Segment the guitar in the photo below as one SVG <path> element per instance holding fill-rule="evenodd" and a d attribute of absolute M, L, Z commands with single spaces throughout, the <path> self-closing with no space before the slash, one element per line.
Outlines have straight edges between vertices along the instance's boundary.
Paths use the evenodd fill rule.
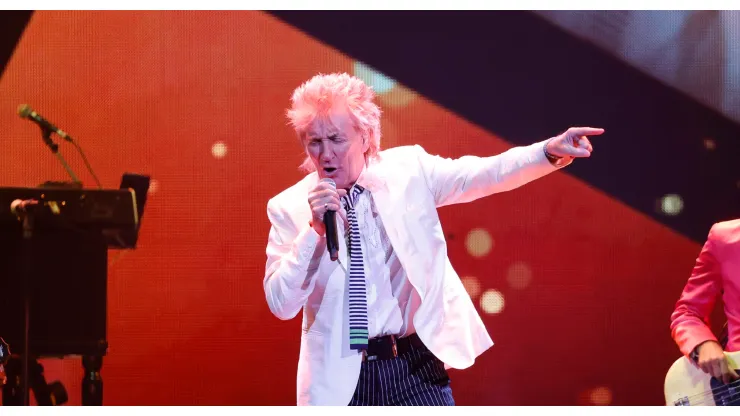
<path fill-rule="evenodd" d="M 740 406 L 740 379 L 726 385 L 705 373 L 689 359 L 684 356 L 675 361 L 666 374 L 664 390 L 666 405 L 671 406 Z M 730 367 L 737 370 L 740 362 L 740 351 L 736 352 L 725 352 Z"/>

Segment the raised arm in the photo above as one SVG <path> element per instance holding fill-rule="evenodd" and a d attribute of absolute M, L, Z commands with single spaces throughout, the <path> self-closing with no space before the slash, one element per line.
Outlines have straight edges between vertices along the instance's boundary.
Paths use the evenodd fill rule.
<path fill-rule="evenodd" d="M 544 141 L 527 146 L 515 147 L 497 155 L 488 157 L 466 156 L 456 159 L 451 159 L 429 154 L 417 145 L 419 162 L 428 185 L 434 196 L 437 206 L 468 202 L 495 193 L 514 189 L 570 164 L 575 157 L 589 157 L 593 149 L 586 136 L 602 134 L 604 130 L 584 127 L 570 128 L 560 135 Z"/>

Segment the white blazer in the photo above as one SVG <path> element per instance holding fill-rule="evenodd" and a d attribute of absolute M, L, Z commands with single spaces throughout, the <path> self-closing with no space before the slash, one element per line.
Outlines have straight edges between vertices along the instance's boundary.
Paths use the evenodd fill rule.
<path fill-rule="evenodd" d="M 412 284 L 422 300 L 414 319 L 414 326 L 419 337 L 432 353 L 449 367 L 463 369 L 472 365 L 476 357 L 494 344 L 460 280 L 448 259 L 446 243 L 436 207 L 467 202 L 498 192 L 508 191 L 557 170 L 544 155 L 544 141 L 525 147 L 517 147 L 492 157 L 465 156 L 454 160 L 428 154 L 419 146 L 404 146 L 382 151 L 365 169 L 357 183 L 370 191 L 394 250 Z M 340 249 L 338 263 L 329 259 L 325 241 L 308 225 L 312 215 L 307 201 L 308 193 L 319 181 L 315 171 L 270 200 L 267 205 L 267 213 L 272 226 L 268 237 L 266 270 L 263 284 L 268 305 L 273 314 L 282 320 L 292 319 L 303 308 L 303 320 L 297 380 L 297 405 L 347 405 L 356 389 L 361 365 L 361 354 L 349 349 L 348 325 L 344 317 L 348 315 L 348 295 L 347 252 L 342 221 L 338 221 Z"/>

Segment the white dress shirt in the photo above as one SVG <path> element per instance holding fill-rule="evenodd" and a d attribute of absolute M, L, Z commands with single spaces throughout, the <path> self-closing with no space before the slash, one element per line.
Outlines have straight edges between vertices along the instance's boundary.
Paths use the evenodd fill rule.
<path fill-rule="evenodd" d="M 414 334 L 413 317 L 421 302 L 420 297 L 410 282 L 388 238 L 381 218 L 376 208 L 370 191 L 366 188 L 358 197 L 355 203 L 355 211 L 360 232 L 367 291 L 368 322 L 369 338 L 373 338 L 388 335 L 406 336 Z"/>

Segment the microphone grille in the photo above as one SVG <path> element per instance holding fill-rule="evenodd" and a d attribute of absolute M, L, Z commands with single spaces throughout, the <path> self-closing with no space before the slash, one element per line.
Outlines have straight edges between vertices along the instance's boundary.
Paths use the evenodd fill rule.
<path fill-rule="evenodd" d="M 31 108 L 28 104 L 20 104 L 18 108 L 17 112 L 20 117 L 22 118 L 26 118 L 30 115 L 33 110 Z"/>
<path fill-rule="evenodd" d="M 334 180 L 330 178 L 324 178 L 319 181 L 321 182 L 327 183 L 329 184 L 334 188 L 336 189 L 336 184 Z"/>

